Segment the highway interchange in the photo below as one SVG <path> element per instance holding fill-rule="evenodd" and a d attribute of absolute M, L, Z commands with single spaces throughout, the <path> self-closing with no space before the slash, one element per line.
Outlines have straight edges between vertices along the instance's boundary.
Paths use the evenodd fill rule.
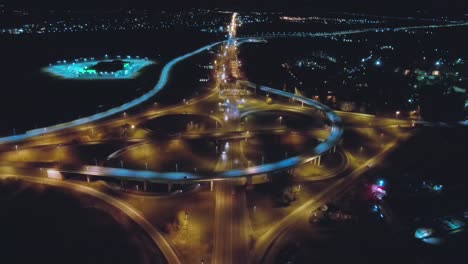
<path fill-rule="evenodd" d="M 351 168 L 339 171 L 341 176 L 307 202 L 297 206 L 285 216 L 272 222 L 262 234 L 254 237 L 246 201 L 245 184 L 255 176 L 263 178 L 274 172 L 294 173 L 293 169 L 304 164 L 317 163 L 322 155 L 333 153 L 342 140 L 346 128 L 369 129 L 377 127 L 390 130 L 413 127 L 410 121 L 398 119 L 387 119 L 379 121 L 377 117 L 350 113 L 338 113 L 323 104 L 300 95 L 252 83 L 242 79 L 238 65 L 229 62 L 237 61 L 237 48 L 240 44 L 264 40 L 256 38 L 236 38 L 236 13 L 231 22 L 228 40 L 211 44 L 171 60 L 162 70 L 159 81 L 152 90 L 140 97 L 125 104 L 107 111 L 59 125 L 34 130 L 24 134 L 0 138 L 1 150 L 16 161 L 1 166 L 0 178 L 20 178 L 27 181 L 70 189 L 96 197 L 119 209 L 141 226 L 162 252 L 169 263 L 200 263 L 201 259 L 189 260 L 180 254 L 168 236 L 145 219 L 145 215 L 124 201 L 101 192 L 89 186 L 84 182 L 50 179 L 46 177 L 56 173 L 60 175 L 76 174 L 95 179 L 113 178 L 119 181 L 135 181 L 147 183 L 176 184 L 192 184 L 196 182 L 206 182 L 210 184 L 214 202 L 213 239 L 212 255 L 202 259 L 206 263 L 270 263 L 277 240 L 299 220 L 307 218 L 310 212 L 341 195 L 383 159 L 408 136 L 402 137 L 384 144 L 380 150 L 369 158 Z M 120 156 L 152 141 L 139 125 L 144 121 L 170 114 L 201 114 L 210 115 L 216 123 L 215 129 L 207 129 L 203 131 L 187 132 L 166 136 L 170 141 L 191 140 L 200 138 L 224 143 L 216 146 L 217 157 L 212 171 L 185 170 L 163 171 L 144 169 L 125 168 Z M 243 143 L 266 134 L 276 134 L 287 137 L 293 133 L 280 124 L 277 128 L 246 131 L 242 128 L 240 115 L 254 115 L 258 112 L 274 109 L 285 113 L 289 111 L 303 113 L 306 118 L 317 118 L 327 125 L 317 129 L 321 136 L 314 132 L 292 131 L 320 138 L 320 142 L 305 153 L 265 162 L 252 162 L 245 157 Z M 208 93 L 176 105 L 163 108 L 151 108 L 131 116 L 126 116 L 125 112 L 145 102 L 150 102 L 167 84 L 172 68 L 181 62 L 193 56 L 218 47 L 220 51 L 215 63 L 215 86 Z M 98 164 L 67 162 L 67 156 L 59 153 L 61 148 L 66 149 L 77 136 L 82 144 L 115 141 L 126 142 L 126 147 L 107 153 L 108 160 L 120 160 L 121 168 Z M 98 140 L 93 138 L 95 131 L 113 131 L 131 123 L 129 130 L 135 129 L 143 134 L 124 138 L 107 135 Z M 35 155 L 27 155 L 37 149 L 51 146 L 58 151 L 49 163 L 34 159 Z M 366 30 L 317 34 L 319 36 L 330 34 L 351 34 L 367 32 Z M 241 103 L 245 108 L 237 113 L 227 113 L 227 109 L 236 109 Z M 237 77 L 235 82 L 226 81 L 228 75 Z M 274 98 L 273 104 L 267 102 L 267 95 Z M 226 102 L 227 106 L 220 111 L 220 102 Z M 89 142 L 83 141 L 83 134 L 88 134 Z M 232 166 L 240 160 L 242 165 Z M 289 99 L 293 99 L 294 103 L 288 103 Z M 220 92 L 229 90 L 225 95 Z M 32 165 L 36 162 L 41 165 Z"/>

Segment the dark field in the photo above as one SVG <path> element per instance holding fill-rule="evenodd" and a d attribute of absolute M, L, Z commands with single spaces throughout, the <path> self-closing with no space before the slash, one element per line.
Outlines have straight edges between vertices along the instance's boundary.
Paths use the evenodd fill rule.
<path fill-rule="evenodd" d="M 74 193 L 68 193 L 58 189 L 16 181 L 0 181 L 0 188 L 0 242 L 2 257 L 2 263 L 48 263 L 52 264 L 67 263 L 110 263 L 114 264 L 125 263 L 164 263 L 161 254 L 151 241 L 137 226 L 124 216 L 104 207 L 98 202 L 93 199 L 82 197 L 78 198 Z"/>

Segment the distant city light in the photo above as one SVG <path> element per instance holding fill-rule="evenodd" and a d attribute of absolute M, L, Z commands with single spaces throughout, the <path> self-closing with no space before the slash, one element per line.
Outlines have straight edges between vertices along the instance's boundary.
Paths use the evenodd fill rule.
<path fill-rule="evenodd" d="M 442 191 L 443 186 L 441 185 L 434 185 L 433 188 L 434 191 L 438 192 Z"/>
<path fill-rule="evenodd" d="M 422 239 L 426 238 L 430 236 L 434 233 L 434 230 L 430 228 L 418 228 L 415 232 L 415 238 Z"/>
<path fill-rule="evenodd" d="M 379 209 L 378 205 L 374 205 L 373 207 L 373 211 L 376 212 L 380 211 L 379 210 Z"/>
<path fill-rule="evenodd" d="M 381 188 L 382 187 L 385 185 L 385 181 L 383 179 L 379 179 L 381 180 L 378 180 L 378 184 Z"/>
<path fill-rule="evenodd" d="M 379 200 L 382 200 L 387 194 L 387 193 L 383 188 L 383 186 L 373 184 L 372 186 L 371 184 L 371 192 L 373 196 Z"/>

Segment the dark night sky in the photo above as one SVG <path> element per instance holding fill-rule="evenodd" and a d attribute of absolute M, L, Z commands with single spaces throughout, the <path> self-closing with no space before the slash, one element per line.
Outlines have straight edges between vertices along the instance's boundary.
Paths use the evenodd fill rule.
<path fill-rule="evenodd" d="M 277 9 L 282 10 L 289 9 L 339 11 L 353 11 L 370 12 L 374 11 L 381 12 L 408 11 L 419 10 L 458 12 L 468 12 L 468 0 L 319 0 L 285 0 L 281 1 L 277 0 L 163 0 L 75 0 L 71 1 L 65 0 L 0 0 L 0 2 L 15 6 L 42 8 L 44 9 L 57 8 L 104 9 L 112 9 L 122 7 L 159 8 L 200 7 L 221 7 L 234 8 Z"/>

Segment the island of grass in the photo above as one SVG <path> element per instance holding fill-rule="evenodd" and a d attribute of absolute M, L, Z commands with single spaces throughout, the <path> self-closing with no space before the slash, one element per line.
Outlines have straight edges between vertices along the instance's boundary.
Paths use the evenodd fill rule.
<path fill-rule="evenodd" d="M 114 60 L 112 61 L 102 61 L 90 67 L 86 67 L 80 72 L 83 74 L 88 74 L 109 73 L 114 73 L 114 74 L 120 71 L 122 71 L 129 68 L 132 62 L 119 60 Z"/>

